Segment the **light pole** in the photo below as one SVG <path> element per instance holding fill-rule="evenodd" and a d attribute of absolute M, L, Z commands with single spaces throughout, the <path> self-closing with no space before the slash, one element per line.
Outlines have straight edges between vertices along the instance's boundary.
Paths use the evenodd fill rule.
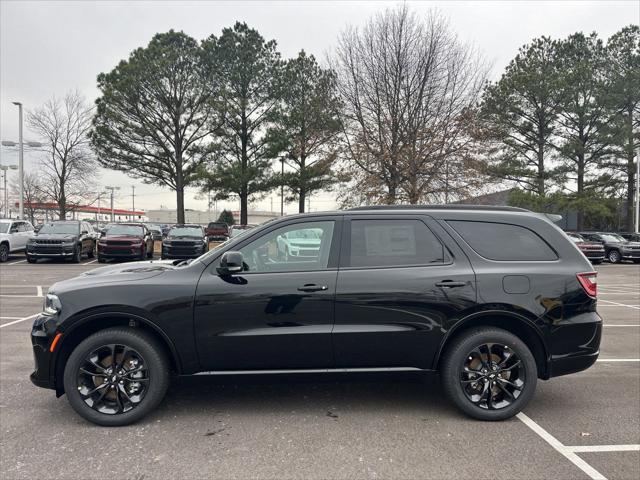
<path fill-rule="evenodd" d="M 640 147 L 637 149 L 635 175 L 636 173 L 635 204 L 635 232 L 640 234 Z"/>
<path fill-rule="evenodd" d="M 5 165 L 1 166 L 0 165 L 0 169 L 3 173 L 4 203 L 4 215 L 7 219 L 9 215 L 8 212 L 8 201 L 7 178 L 7 171 L 10 169 L 14 170 L 19 167 L 16 165 Z"/>
<path fill-rule="evenodd" d="M 19 116 L 19 175 L 19 217 L 21 220 L 24 219 L 23 191 L 24 174 L 23 157 L 24 150 L 23 139 L 23 107 L 21 102 L 12 102 L 13 104 L 18 106 Z"/>
<path fill-rule="evenodd" d="M 281 216 L 284 216 L 284 162 L 285 164 L 284 158 L 280 158 L 281 166 L 281 190 L 280 194 L 281 198 Z"/>
<path fill-rule="evenodd" d="M 120 186 L 105 186 L 105 190 L 110 190 L 110 197 L 111 217 L 111 221 L 113 222 L 115 221 L 114 208 L 114 191 L 116 190 L 120 190 Z"/>

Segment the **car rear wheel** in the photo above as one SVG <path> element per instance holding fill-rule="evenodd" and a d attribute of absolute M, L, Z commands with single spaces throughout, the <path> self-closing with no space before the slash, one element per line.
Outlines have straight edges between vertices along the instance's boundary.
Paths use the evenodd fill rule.
<path fill-rule="evenodd" d="M 91 246 L 90 250 L 87 253 L 88 258 L 94 259 L 95 255 L 96 246 L 94 242 Z"/>
<path fill-rule="evenodd" d="M 496 421 L 510 418 L 522 410 L 533 396 L 537 381 L 537 369 L 535 359 L 526 344 L 516 336 L 504 330 L 491 327 L 484 327 L 466 331 L 454 341 L 447 350 L 441 366 L 442 383 L 446 394 L 460 410 L 469 416 L 481 420 Z"/>
<path fill-rule="evenodd" d="M 98 253 L 98 262 L 101 263 L 105 263 L 106 261 L 106 259 L 100 255 Z"/>
<path fill-rule="evenodd" d="M 79 244 L 74 251 L 72 259 L 73 264 L 74 263 L 80 263 L 82 259 L 82 248 Z"/>
<path fill-rule="evenodd" d="M 27 255 L 26 258 L 27 258 L 27 262 L 31 264 L 37 263 L 37 258 L 33 256 L 29 255 Z"/>
<path fill-rule="evenodd" d="M 8 245 L 4 244 L 0 244 L 0 262 L 5 262 L 8 260 L 9 256 L 9 249 Z"/>
<path fill-rule="evenodd" d="M 608 259 L 610 263 L 615 264 L 620 262 L 622 258 L 620 252 L 616 250 L 610 250 L 608 254 Z"/>
<path fill-rule="evenodd" d="M 100 331 L 83 340 L 72 352 L 65 367 L 64 376 L 64 385 L 68 400 L 73 409 L 85 419 L 98 425 L 111 426 L 127 425 L 137 421 L 157 407 L 164 397 L 169 383 L 169 365 L 162 348 L 151 336 L 141 331 L 118 327 Z"/>

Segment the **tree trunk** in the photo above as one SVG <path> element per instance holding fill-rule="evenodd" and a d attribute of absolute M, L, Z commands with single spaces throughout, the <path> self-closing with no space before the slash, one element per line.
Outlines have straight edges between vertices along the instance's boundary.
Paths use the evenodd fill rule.
<path fill-rule="evenodd" d="M 181 163 L 181 158 L 177 163 L 180 167 L 176 172 L 176 193 L 177 219 L 177 223 L 181 224 L 185 224 L 184 198 L 184 185 L 182 168 Z M 182 157 L 178 153 L 177 157 Z"/>
<path fill-rule="evenodd" d="M 239 225 L 248 225 L 248 198 L 247 189 L 244 185 L 240 194 L 240 220 Z"/>
<path fill-rule="evenodd" d="M 299 177 L 300 181 L 299 188 L 299 213 L 304 213 L 305 211 L 306 188 L 305 181 L 305 162 L 306 160 L 304 156 L 304 145 L 303 147 L 303 153 L 300 159 L 300 164 Z"/>
<path fill-rule="evenodd" d="M 577 230 L 581 232 L 584 228 L 584 213 L 582 199 L 583 201 L 584 183 L 585 168 L 584 161 L 584 154 L 578 154 L 577 175 L 577 196 L 578 200 L 577 223 Z"/>
<path fill-rule="evenodd" d="M 544 143 L 539 143 L 539 148 L 537 154 L 537 162 L 538 172 L 537 185 L 538 195 L 543 196 L 545 195 L 545 182 L 544 175 L 545 171 L 544 162 Z"/>
<path fill-rule="evenodd" d="M 305 211 L 306 189 L 302 186 L 301 185 L 299 192 L 299 213 L 304 213 Z"/>
<path fill-rule="evenodd" d="M 634 231 L 634 202 L 635 180 L 635 174 L 637 174 L 634 162 L 634 150 L 633 127 L 633 108 L 628 109 L 627 128 L 628 142 L 626 150 L 627 162 L 627 195 L 625 205 L 626 203 L 626 222 L 625 229 L 630 232 Z"/>

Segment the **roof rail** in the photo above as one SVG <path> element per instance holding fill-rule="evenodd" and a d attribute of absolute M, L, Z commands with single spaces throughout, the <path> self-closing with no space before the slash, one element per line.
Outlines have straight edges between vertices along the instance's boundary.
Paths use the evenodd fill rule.
<path fill-rule="evenodd" d="M 530 210 L 518 207 L 504 206 L 482 205 L 449 204 L 448 204 L 433 204 L 429 205 L 385 205 L 365 206 L 355 207 L 348 210 L 351 211 L 376 210 L 478 210 L 501 211 L 526 212 L 530 212 Z"/>

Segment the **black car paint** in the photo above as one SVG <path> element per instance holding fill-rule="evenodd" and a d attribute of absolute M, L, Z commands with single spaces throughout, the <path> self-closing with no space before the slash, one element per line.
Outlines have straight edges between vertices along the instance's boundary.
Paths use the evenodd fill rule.
<path fill-rule="evenodd" d="M 435 370 L 448 340 L 467 327 L 501 321 L 504 328 L 512 327 L 525 337 L 536 357 L 539 377 L 544 379 L 588 368 L 598 357 L 602 321 L 596 312 L 596 300 L 585 293 L 575 274 L 593 270 L 588 261 L 562 231 L 548 221 L 528 213 L 443 210 L 420 212 L 412 211 L 373 212 L 361 211 L 291 216 L 259 227 L 190 263 L 154 261 L 96 269 L 81 276 L 55 284 L 49 291 L 59 296 L 63 305 L 61 314 L 53 317 L 40 316 L 35 319 L 32 336 L 37 367 L 31 378 L 35 384 L 62 392 L 60 377 L 69 349 L 87 329 L 119 320 L 152 330 L 164 342 L 179 375 L 211 370 L 398 367 Z M 447 265 L 386 268 L 340 268 L 349 221 L 355 217 L 419 217 L 446 246 L 452 259 Z M 311 219 L 336 221 L 328 269 L 314 272 L 268 273 L 246 272 L 222 277 L 216 271 L 223 253 L 236 250 L 278 227 Z M 534 229 L 555 249 L 559 260 L 527 262 L 490 261 L 480 256 L 447 224 L 447 220 L 475 220 L 480 216 L 491 221 L 513 223 Z M 299 286 L 308 283 L 321 283 L 329 288 L 313 293 L 298 291 Z M 58 347 L 50 354 L 49 347 L 56 332 L 62 334 Z M 456 282 L 453 288 L 436 285 L 449 280 Z"/>

